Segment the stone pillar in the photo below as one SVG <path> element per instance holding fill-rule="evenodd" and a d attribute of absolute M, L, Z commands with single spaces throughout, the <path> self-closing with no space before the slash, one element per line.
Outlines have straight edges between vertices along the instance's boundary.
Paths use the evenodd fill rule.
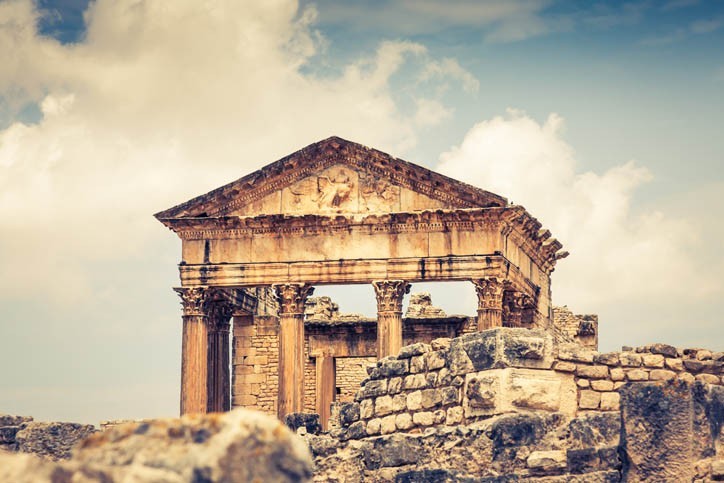
<path fill-rule="evenodd" d="M 182 355 L 181 382 L 180 409 L 181 415 L 193 413 L 207 413 L 208 346 L 207 317 L 205 310 L 205 303 L 208 296 L 208 288 L 179 288 L 175 289 L 181 298 L 183 313 Z"/>
<path fill-rule="evenodd" d="M 333 356 L 329 354 L 324 354 L 316 357 L 316 410 L 320 417 L 320 423 L 324 431 L 327 431 L 329 427 L 329 420 L 331 413 L 331 404 L 336 400 L 336 369 L 335 360 Z"/>
<path fill-rule="evenodd" d="M 304 398 L 304 310 L 307 297 L 313 294 L 314 287 L 304 284 L 283 284 L 274 286 L 279 303 L 279 365 L 278 369 L 279 377 L 278 403 L 277 412 L 280 419 L 290 413 L 303 412 Z"/>
<path fill-rule="evenodd" d="M 233 309 L 231 304 L 222 300 L 216 300 L 209 303 L 208 312 L 208 379 L 207 383 L 208 399 L 207 412 L 222 412 L 230 410 L 230 372 L 229 349 L 230 320 Z"/>
<path fill-rule="evenodd" d="M 409 293 L 411 286 L 408 282 L 399 280 L 393 280 L 389 281 L 376 281 L 372 283 L 376 294 L 378 310 L 377 351 L 378 359 L 391 355 L 397 354 L 402 346 L 402 304 L 404 295 Z"/>
<path fill-rule="evenodd" d="M 502 327 L 502 316 L 503 308 L 502 304 L 504 283 L 501 279 L 494 277 L 485 277 L 480 279 L 472 280 L 476 290 L 478 298 L 478 331 L 484 330 L 496 327 Z"/>

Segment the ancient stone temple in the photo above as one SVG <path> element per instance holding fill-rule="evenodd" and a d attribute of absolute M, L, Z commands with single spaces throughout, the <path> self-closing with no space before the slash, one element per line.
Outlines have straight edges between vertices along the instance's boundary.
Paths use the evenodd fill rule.
<path fill-rule="evenodd" d="M 155 215 L 182 239 L 179 292 L 183 309 L 181 413 L 224 411 L 237 404 L 283 415 L 309 410 L 321 413 L 323 425 L 338 391 L 336 370 L 356 358 L 379 358 L 396 354 L 404 344 L 503 326 L 554 330 L 550 278 L 557 260 L 567 255 L 559 243 L 522 207 L 509 204 L 505 198 L 358 144 L 334 137 L 311 145 L 224 186 Z M 456 319 L 424 308 L 403 318 L 402 301 L 414 283 L 432 281 L 469 281 L 478 296 L 477 317 Z M 376 319 L 347 321 L 334 314 L 331 302 L 307 304 L 316 285 L 371 284 L 376 294 L 378 313 Z M 233 368 L 230 372 L 230 343 L 233 347 Z"/>

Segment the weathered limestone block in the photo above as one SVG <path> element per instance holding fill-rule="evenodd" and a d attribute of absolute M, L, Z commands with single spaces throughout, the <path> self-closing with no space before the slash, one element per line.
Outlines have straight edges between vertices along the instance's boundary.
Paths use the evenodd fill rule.
<path fill-rule="evenodd" d="M 381 377 L 385 378 L 389 378 L 395 376 L 399 376 L 404 374 L 408 372 L 408 364 L 407 360 L 399 360 L 388 357 L 379 361 L 378 366 Z"/>
<path fill-rule="evenodd" d="M 370 444 L 365 445 L 362 449 L 362 453 L 365 467 L 369 470 L 392 467 L 397 467 L 416 462 L 420 457 L 422 450 L 422 445 L 419 437 L 395 434 L 387 437 L 377 438 Z"/>
<path fill-rule="evenodd" d="M 650 345 L 649 349 L 651 353 L 664 355 L 666 357 L 670 358 L 674 358 L 678 356 L 678 352 L 676 348 L 670 345 L 658 343 Z"/>
<path fill-rule="evenodd" d="M 412 392 L 407 395 L 407 408 L 412 411 L 419 410 L 422 406 L 422 391 L 417 390 Z"/>
<path fill-rule="evenodd" d="M 432 370 L 439 369 L 444 367 L 446 363 L 445 355 L 440 351 L 433 351 L 435 352 L 430 352 L 424 355 L 425 363 L 428 370 Z"/>
<path fill-rule="evenodd" d="M 427 387 L 427 380 L 425 374 L 412 374 L 405 377 L 403 381 L 402 387 L 406 390 L 413 389 L 418 389 Z"/>
<path fill-rule="evenodd" d="M 388 393 L 392 395 L 398 394 L 402 389 L 402 384 L 403 380 L 402 377 L 393 377 L 388 380 Z"/>
<path fill-rule="evenodd" d="M 396 415 L 388 415 L 390 416 L 383 417 L 380 422 L 380 433 L 384 435 L 384 434 L 388 434 L 396 432 Z"/>
<path fill-rule="evenodd" d="M 410 358 L 410 364 L 409 371 L 412 373 L 420 373 L 426 371 L 425 363 L 425 359 L 421 356 L 414 356 Z"/>
<path fill-rule="evenodd" d="M 450 347 L 452 339 L 448 338 L 438 338 L 431 341 L 431 346 L 432 350 L 437 351 L 448 349 Z"/>
<path fill-rule="evenodd" d="M 433 417 L 433 413 L 428 411 L 421 412 L 417 412 L 413 414 L 413 422 L 418 425 L 423 426 L 428 426 L 432 425 L 434 421 Z"/>
<path fill-rule="evenodd" d="M 386 378 L 381 380 L 376 380 L 368 381 L 364 384 L 360 390 L 357 395 L 358 400 L 363 399 L 385 395 L 387 392 L 387 382 Z"/>
<path fill-rule="evenodd" d="M 642 362 L 641 355 L 631 352 L 623 352 L 619 355 L 622 367 L 637 367 L 641 366 Z"/>
<path fill-rule="evenodd" d="M 613 390 L 614 383 L 609 380 L 602 379 L 598 380 L 592 380 L 590 383 L 592 389 L 596 391 L 601 391 L 601 392 Z"/>
<path fill-rule="evenodd" d="M 449 353 L 450 367 L 453 374 L 458 375 L 494 368 L 515 367 L 549 369 L 553 363 L 552 337 L 544 331 L 519 328 L 496 328 L 477 333 L 469 334 L 457 338 L 452 341 Z"/>
<path fill-rule="evenodd" d="M 642 354 L 642 361 L 644 366 L 654 368 L 663 368 L 665 359 L 663 355 L 657 354 Z"/>
<path fill-rule="evenodd" d="M 580 392 L 579 407 L 582 409 L 598 409 L 601 399 L 601 393 L 591 390 L 584 390 Z"/>
<path fill-rule="evenodd" d="M 284 422 L 286 426 L 296 433 L 311 434 L 319 434 L 322 429 L 320 422 L 320 416 L 315 413 L 289 413 L 284 418 Z"/>
<path fill-rule="evenodd" d="M 365 399 L 359 403 L 360 405 L 360 418 L 365 419 L 370 419 L 374 414 L 374 403 L 373 399 Z"/>
<path fill-rule="evenodd" d="M 572 375 L 548 370 L 543 370 L 508 368 L 471 373 L 466 376 L 463 403 L 466 417 L 483 416 L 526 410 L 558 411 L 567 414 L 574 414 L 576 410 L 576 386 Z"/>
<path fill-rule="evenodd" d="M 405 410 L 407 406 L 407 395 L 403 394 L 396 394 L 392 400 L 392 411 L 397 412 Z"/>
<path fill-rule="evenodd" d="M 594 358 L 595 352 L 589 349 L 585 348 L 578 344 L 572 343 L 565 344 L 559 344 L 557 358 L 564 361 L 592 363 Z"/>
<path fill-rule="evenodd" d="M 649 379 L 653 381 L 665 380 L 676 379 L 676 373 L 672 371 L 664 369 L 655 369 L 649 372 Z"/>
<path fill-rule="evenodd" d="M 691 481 L 694 474 L 691 443 L 692 439 L 692 399 L 690 385 L 677 381 L 633 383 L 621 387 L 621 407 L 623 424 L 622 445 L 624 460 L 623 474 L 627 481 Z"/>
<path fill-rule="evenodd" d="M 387 395 L 376 398 L 375 403 L 375 416 L 384 416 L 392 412 L 392 398 Z"/>
<path fill-rule="evenodd" d="M 620 407 L 620 394 L 616 392 L 607 392 L 601 394 L 600 407 L 601 411 L 618 411 Z"/>
<path fill-rule="evenodd" d="M 566 451 L 560 450 L 553 450 L 551 451 L 535 451 L 530 454 L 526 461 L 527 467 L 536 472 L 546 472 L 565 469 L 567 464 Z"/>
<path fill-rule="evenodd" d="M 421 404 L 423 409 L 429 409 L 440 405 L 442 401 L 442 397 L 441 392 L 437 389 L 426 389 L 422 391 L 422 395 Z"/>
<path fill-rule="evenodd" d="M 360 404 L 355 402 L 351 403 L 346 403 L 340 406 L 339 415 L 340 424 L 344 427 L 348 426 L 354 422 L 360 420 Z"/>
<path fill-rule="evenodd" d="M 18 452 L 30 453 L 56 460 L 69 458 L 71 454 L 71 449 L 83 439 L 97 431 L 93 425 L 84 425 L 76 423 L 36 422 L 22 423 L 15 436 L 15 440 L 18 446 Z"/>
<path fill-rule="evenodd" d="M 595 365 L 589 366 L 583 365 L 579 365 L 576 370 L 576 374 L 581 377 L 585 377 L 591 379 L 605 379 L 609 377 L 609 368 L 605 365 Z"/>
<path fill-rule="evenodd" d="M 420 342 L 402 347 L 399 352 L 397 356 L 398 359 L 408 359 L 414 356 L 419 356 L 426 353 L 431 351 L 431 346 L 425 343 Z"/>
<path fill-rule="evenodd" d="M 620 440 L 621 426 L 621 419 L 619 413 L 585 413 L 573 419 L 567 424 L 565 433 L 567 445 L 572 449 L 580 449 L 592 447 L 613 446 L 618 446 Z"/>
<path fill-rule="evenodd" d="M 648 380 L 649 376 L 649 372 L 641 369 L 633 369 L 626 372 L 626 376 L 627 380 L 632 381 L 644 381 Z"/>
<path fill-rule="evenodd" d="M 401 413 L 396 415 L 395 421 L 396 427 L 401 430 L 405 430 L 409 429 L 415 425 L 412 420 L 412 416 L 408 413 Z"/>

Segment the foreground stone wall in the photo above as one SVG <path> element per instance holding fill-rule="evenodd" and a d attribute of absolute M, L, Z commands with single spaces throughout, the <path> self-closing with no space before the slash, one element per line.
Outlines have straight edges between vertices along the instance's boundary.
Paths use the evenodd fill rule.
<path fill-rule="evenodd" d="M 352 406 L 340 410 L 341 423 L 347 433 L 341 437 L 356 438 L 402 431 L 418 431 L 427 427 L 466 424 L 498 414 L 527 411 L 559 412 L 573 417 L 581 411 L 618 411 L 620 398 L 617 390 L 628 381 L 649 381 L 677 379 L 687 382 L 697 381 L 721 386 L 724 363 L 724 354 L 694 349 L 678 350 L 671 346 L 658 344 L 620 352 L 599 353 L 574 344 L 555 346 L 552 336 L 544 331 L 513 328 L 498 328 L 453 339 L 436 339 L 430 344 L 419 343 L 404 347 L 398 355 L 385 358 L 369 369 L 369 379 L 364 382 Z M 360 416 L 346 419 L 345 414 Z"/>
<path fill-rule="evenodd" d="M 408 431 L 351 439 L 343 432 L 306 436 L 317 465 L 315 481 L 476 482 L 497 483 L 520 482 L 562 483 L 567 482 L 593 483 L 616 482 L 704 482 L 724 480 L 724 458 L 721 432 L 724 421 L 724 388 L 704 383 L 671 380 L 650 382 L 631 382 L 622 387 L 621 411 L 579 412 L 575 417 L 559 412 L 531 411 L 507 413 L 452 426 L 430 426 L 421 431 Z"/>
<path fill-rule="evenodd" d="M 398 355 L 382 359 L 368 369 L 368 377 L 352 402 L 338 406 L 338 425 L 328 434 L 307 436 L 318 464 L 318 481 L 474 481 L 505 482 L 512 481 L 580 482 L 637 481 L 718 481 L 724 479 L 722 428 L 724 420 L 723 354 L 700 349 L 680 349 L 660 344 L 601 354 L 576 344 L 556 344 L 552 335 L 544 331 L 510 328 L 502 328 L 403 347 Z"/>

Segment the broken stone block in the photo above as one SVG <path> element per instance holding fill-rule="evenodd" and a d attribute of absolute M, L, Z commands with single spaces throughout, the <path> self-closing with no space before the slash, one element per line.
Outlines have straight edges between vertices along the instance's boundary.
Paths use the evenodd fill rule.
<path fill-rule="evenodd" d="M 692 432 L 692 399 L 690 385 L 678 381 L 664 381 L 660 382 L 644 382 L 627 384 L 620 389 L 621 399 L 622 430 L 623 474 L 627 481 L 691 481 L 694 474 L 694 470 L 691 452 Z"/>
<path fill-rule="evenodd" d="M 345 403 L 340 406 L 339 415 L 340 423 L 343 427 L 347 427 L 352 423 L 360 419 L 360 404 L 356 403 Z"/>
<path fill-rule="evenodd" d="M 320 418 L 318 414 L 312 413 L 291 413 L 285 416 L 284 421 L 285 425 L 290 428 L 293 432 L 297 433 L 300 428 L 304 428 L 306 434 L 320 434 L 321 430 Z"/>
<path fill-rule="evenodd" d="M 536 472 L 546 472 L 564 469 L 566 468 L 567 462 L 566 451 L 562 450 L 555 450 L 551 451 L 533 451 L 527 459 L 526 461 L 527 467 Z"/>
<path fill-rule="evenodd" d="M 426 353 L 431 351 L 431 346 L 425 343 L 419 342 L 401 348 L 398 354 L 398 359 L 408 359 L 414 356 L 419 356 Z"/>
<path fill-rule="evenodd" d="M 384 416 L 392 412 L 392 397 L 388 396 L 384 396 L 378 397 L 375 401 L 375 416 Z"/>
<path fill-rule="evenodd" d="M 363 447 L 362 451 L 365 467 L 370 470 L 388 467 L 397 467 L 409 464 L 418 461 L 422 451 L 420 440 L 415 437 L 406 435 L 394 434 L 393 435 L 375 439 L 372 443 Z"/>

